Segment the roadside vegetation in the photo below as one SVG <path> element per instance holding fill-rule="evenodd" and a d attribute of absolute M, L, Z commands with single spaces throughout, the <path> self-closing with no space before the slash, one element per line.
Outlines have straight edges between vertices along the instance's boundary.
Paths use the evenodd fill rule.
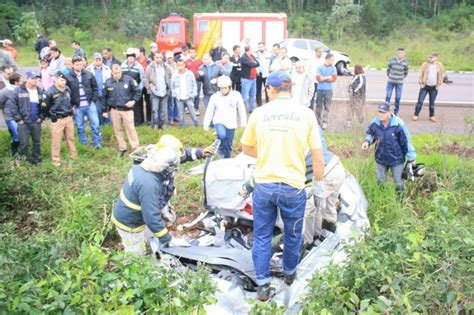
<path fill-rule="evenodd" d="M 37 31 L 44 31 L 47 37 L 55 39 L 66 55 L 71 55 L 70 40 L 79 40 L 89 56 L 104 47 L 112 47 L 119 58 L 128 46 L 144 46 L 147 50 L 150 42 L 154 41 L 158 21 L 173 12 L 180 13 L 191 21 L 189 28 L 192 35 L 192 17 L 195 12 L 285 12 L 288 16 L 288 36 L 318 39 L 333 49 L 348 53 L 353 65 L 358 64 L 375 68 L 385 68 L 388 60 L 399 47 L 405 47 L 412 69 L 419 67 L 431 51 L 437 51 L 447 70 L 458 71 L 474 71 L 474 61 L 471 57 L 474 53 L 474 6 L 470 1 L 458 0 L 388 0 L 384 1 L 370 0 L 359 1 L 345 0 L 321 0 L 307 1 L 259 0 L 255 1 L 239 0 L 213 1 L 205 0 L 191 1 L 157 1 L 153 0 L 125 1 L 96 0 L 80 1 L 63 0 L 57 1 L 8 1 L 0 5 L 0 38 L 10 38 L 15 40 L 20 56 L 19 65 L 37 65 L 36 55 L 32 49 Z"/>
<path fill-rule="evenodd" d="M 44 161 L 38 168 L 6 157 L 9 138 L 7 131 L 0 132 L 0 255 L 0 311 L 8 313 L 99 313 L 116 312 L 127 314 L 146 312 L 168 314 L 203 312 L 203 304 L 213 304 L 212 293 L 215 289 L 204 268 L 194 271 L 167 270 L 157 267 L 153 258 L 132 258 L 115 249 L 118 238 L 110 221 L 111 211 L 132 161 L 116 157 L 116 142 L 111 128 L 107 125 L 102 132 L 104 148 L 100 151 L 77 144 L 80 159 L 69 162 L 63 149 L 63 166 L 55 169 L 50 162 L 49 128 L 43 128 L 42 150 Z M 369 216 L 372 227 L 371 232 L 361 244 L 351 248 L 351 258 L 344 267 L 330 267 L 327 273 L 317 275 L 311 283 L 311 294 L 303 300 L 305 313 L 348 313 L 452 313 L 473 311 L 474 280 L 473 263 L 474 147 L 472 136 L 414 135 L 414 144 L 418 151 L 418 162 L 426 163 L 427 175 L 419 181 L 408 184 L 407 200 L 401 205 L 396 201 L 392 185 L 382 188 L 376 186 L 372 153 L 360 152 L 359 145 L 362 135 L 356 132 L 349 134 L 327 134 L 328 142 L 334 151 L 342 157 L 344 164 L 359 180 L 369 200 Z M 200 163 L 195 162 L 182 165 L 177 177 L 178 192 L 173 201 L 178 215 L 193 218 L 202 211 L 203 196 L 200 176 L 194 177 L 184 174 L 185 170 Z M 198 129 L 172 129 L 166 131 L 181 139 L 186 146 L 204 146 L 212 143 L 213 135 Z M 142 144 L 156 142 L 162 133 L 139 126 L 138 131 Z M 271 303 L 254 304 L 253 313 L 282 312 Z M 241 136 L 237 133 L 235 148 Z"/>

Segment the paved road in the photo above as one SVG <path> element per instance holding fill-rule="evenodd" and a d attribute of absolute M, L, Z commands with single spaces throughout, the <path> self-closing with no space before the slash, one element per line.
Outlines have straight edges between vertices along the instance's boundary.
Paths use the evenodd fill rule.
<path fill-rule="evenodd" d="M 441 105 L 449 104 L 458 105 L 457 103 L 462 103 L 470 106 L 474 106 L 474 73 L 448 73 L 449 78 L 454 83 L 442 85 L 437 97 L 437 103 Z M 366 95 L 368 100 L 381 100 L 385 98 L 385 93 L 387 80 L 385 71 L 377 70 L 373 70 L 366 73 L 367 81 L 367 90 Z M 419 91 L 418 78 L 418 72 L 413 71 L 408 74 L 403 87 L 402 102 L 413 104 L 417 101 Z M 351 80 L 351 76 L 340 76 L 336 82 L 337 87 L 334 98 L 348 98 L 347 87 Z M 392 95 L 392 102 L 393 104 L 395 91 Z M 426 101 L 429 101 L 427 96 Z"/>

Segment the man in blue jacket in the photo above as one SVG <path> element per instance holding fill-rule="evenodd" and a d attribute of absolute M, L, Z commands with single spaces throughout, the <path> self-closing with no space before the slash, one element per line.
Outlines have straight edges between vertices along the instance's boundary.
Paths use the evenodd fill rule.
<path fill-rule="evenodd" d="M 392 175 L 395 182 L 397 192 L 399 196 L 403 196 L 404 187 L 404 183 L 402 179 L 402 174 L 404 167 L 405 159 L 414 166 L 416 165 L 416 153 L 411 141 L 411 137 L 406 127 L 404 122 L 390 111 L 390 103 L 386 102 L 381 102 L 378 107 L 378 116 L 371 121 L 367 130 L 365 140 L 362 145 L 362 149 L 367 150 L 371 144 L 375 144 L 376 148 L 375 154 L 376 166 L 376 173 L 378 183 L 385 183 L 388 169 L 391 169 Z"/>
<path fill-rule="evenodd" d="M 141 255 L 146 254 L 146 246 L 153 236 L 157 238 L 162 246 L 190 246 L 184 239 L 174 238 L 167 229 L 164 218 L 169 220 L 170 212 L 168 203 L 174 192 L 174 177 L 180 163 L 203 158 L 215 151 L 211 146 L 204 149 L 184 148 L 178 139 L 170 135 L 163 135 L 156 145 L 152 145 L 147 148 L 147 158 L 139 164 L 132 166 L 125 180 L 122 190 L 113 210 L 112 219 L 122 240 L 125 251 Z"/>

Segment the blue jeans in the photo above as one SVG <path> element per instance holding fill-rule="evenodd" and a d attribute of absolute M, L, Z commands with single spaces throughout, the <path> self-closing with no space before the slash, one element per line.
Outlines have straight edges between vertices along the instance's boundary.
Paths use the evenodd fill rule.
<path fill-rule="evenodd" d="M 424 87 L 420 89 L 418 99 L 415 110 L 415 116 L 419 116 L 419 114 L 421 111 L 423 105 L 424 99 L 425 99 L 427 94 L 429 94 L 429 116 L 434 118 L 435 114 L 435 102 L 438 92 L 436 88 L 436 86 L 424 86 Z"/>
<path fill-rule="evenodd" d="M 79 139 L 80 143 L 87 145 L 88 141 L 85 130 L 85 126 L 84 117 L 87 116 L 90 123 L 91 133 L 92 134 L 93 146 L 96 147 L 101 145 L 100 129 L 99 124 L 97 109 L 95 104 L 91 102 L 91 104 L 87 106 L 77 107 L 75 111 L 74 120 L 77 127 Z"/>
<path fill-rule="evenodd" d="M 402 180 L 402 175 L 404 168 L 404 163 L 394 166 L 389 166 L 376 163 L 376 175 L 377 181 L 380 185 L 386 182 L 386 178 L 388 170 L 390 169 L 392 173 L 393 180 L 394 180 L 397 192 L 403 192 L 405 188 L 403 178 Z"/>
<path fill-rule="evenodd" d="M 217 138 L 222 141 L 221 142 L 221 143 L 218 150 L 218 155 L 219 159 L 224 158 L 230 158 L 231 154 L 234 137 L 235 129 L 230 129 L 226 128 L 223 124 L 216 124 L 215 123 L 214 128 L 217 134 Z"/>
<path fill-rule="evenodd" d="M 18 125 L 16 121 L 14 120 L 5 120 L 7 127 L 12 139 L 12 142 L 18 142 L 19 140 L 19 136 Z"/>
<path fill-rule="evenodd" d="M 252 249 L 252 256 L 256 274 L 256 282 L 260 286 L 271 282 L 270 265 L 269 263 L 272 256 L 272 238 L 277 216 L 277 209 L 279 209 L 284 223 L 283 250 L 283 271 L 286 275 L 290 275 L 294 273 L 298 264 L 302 239 L 302 231 L 306 201 L 306 194 L 304 189 L 301 190 L 282 183 L 267 183 L 263 184 L 256 184 L 253 194 L 253 209 L 254 221 L 253 225 L 254 243 Z"/>
<path fill-rule="evenodd" d="M 197 87 L 197 94 L 194 99 L 194 107 L 196 112 L 200 111 L 199 110 L 200 97 L 202 84 L 200 81 L 196 81 Z"/>
<path fill-rule="evenodd" d="M 192 98 L 185 100 L 177 100 L 178 118 L 178 122 L 179 120 L 180 127 L 184 127 L 184 108 L 186 105 L 190 113 L 191 118 L 193 121 L 195 127 L 199 126 L 199 119 L 197 118 L 194 106 L 193 107 L 194 103 Z"/>
<path fill-rule="evenodd" d="M 213 95 L 211 94 L 204 94 L 203 96 L 203 100 L 205 107 L 206 108 L 207 108 L 210 98 Z"/>
<path fill-rule="evenodd" d="M 151 126 L 153 127 L 157 126 L 158 127 L 162 127 L 165 123 L 166 114 L 165 113 L 165 108 L 166 108 L 170 105 L 168 101 L 169 98 L 173 98 L 166 95 L 161 97 L 156 95 L 152 93 L 153 94 L 150 94 L 152 113 L 151 118 Z M 173 106 L 175 105 L 173 101 L 172 101 L 171 105 Z"/>
<path fill-rule="evenodd" d="M 249 112 L 253 112 L 254 108 L 254 104 L 256 95 L 256 79 L 253 79 L 241 78 L 242 92 L 241 94 Z"/>
<path fill-rule="evenodd" d="M 401 97 L 403 88 L 403 84 L 401 83 L 395 83 L 387 82 L 386 91 L 386 96 L 385 101 L 390 103 L 390 101 L 394 87 L 396 92 L 395 97 L 394 115 L 398 115 L 400 104 Z"/>
<path fill-rule="evenodd" d="M 95 103 L 97 112 L 98 113 L 99 125 L 102 126 L 103 124 L 110 123 L 110 122 L 109 118 L 106 118 L 102 116 L 102 113 L 104 110 L 105 105 L 103 96 L 98 96 L 98 97 Z"/>
<path fill-rule="evenodd" d="M 169 96 L 168 97 L 167 102 L 168 122 L 177 121 L 179 121 L 178 115 L 177 100 L 173 97 L 171 95 Z"/>

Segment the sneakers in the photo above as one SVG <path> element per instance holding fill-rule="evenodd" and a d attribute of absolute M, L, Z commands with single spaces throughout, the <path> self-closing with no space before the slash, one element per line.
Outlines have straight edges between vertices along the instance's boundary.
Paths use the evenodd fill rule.
<path fill-rule="evenodd" d="M 198 111 L 196 111 L 196 116 L 200 116 L 200 112 Z"/>
<path fill-rule="evenodd" d="M 276 289 L 272 284 L 268 283 L 269 284 L 262 285 L 258 287 L 257 292 L 256 299 L 260 301 L 266 301 L 273 297 L 275 295 Z"/>
<path fill-rule="evenodd" d="M 432 115 L 429 119 L 430 121 L 436 123 L 437 121 L 437 119 L 433 116 Z"/>
<path fill-rule="evenodd" d="M 322 128 L 323 130 L 327 130 L 328 124 L 324 122 L 322 124 Z"/>
<path fill-rule="evenodd" d="M 412 118 L 413 121 L 417 121 L 418 120 L 418 116 L 416 115 L 415 114 Z"/>
<path fill-rule="evenodd" d="M 286 275 L 285 273 L 284 278 L 284 283 L 289 286 L 291 286 L 294 281 L 296 277 L 296 270 L 294 273 L 290 275 Z"/>

